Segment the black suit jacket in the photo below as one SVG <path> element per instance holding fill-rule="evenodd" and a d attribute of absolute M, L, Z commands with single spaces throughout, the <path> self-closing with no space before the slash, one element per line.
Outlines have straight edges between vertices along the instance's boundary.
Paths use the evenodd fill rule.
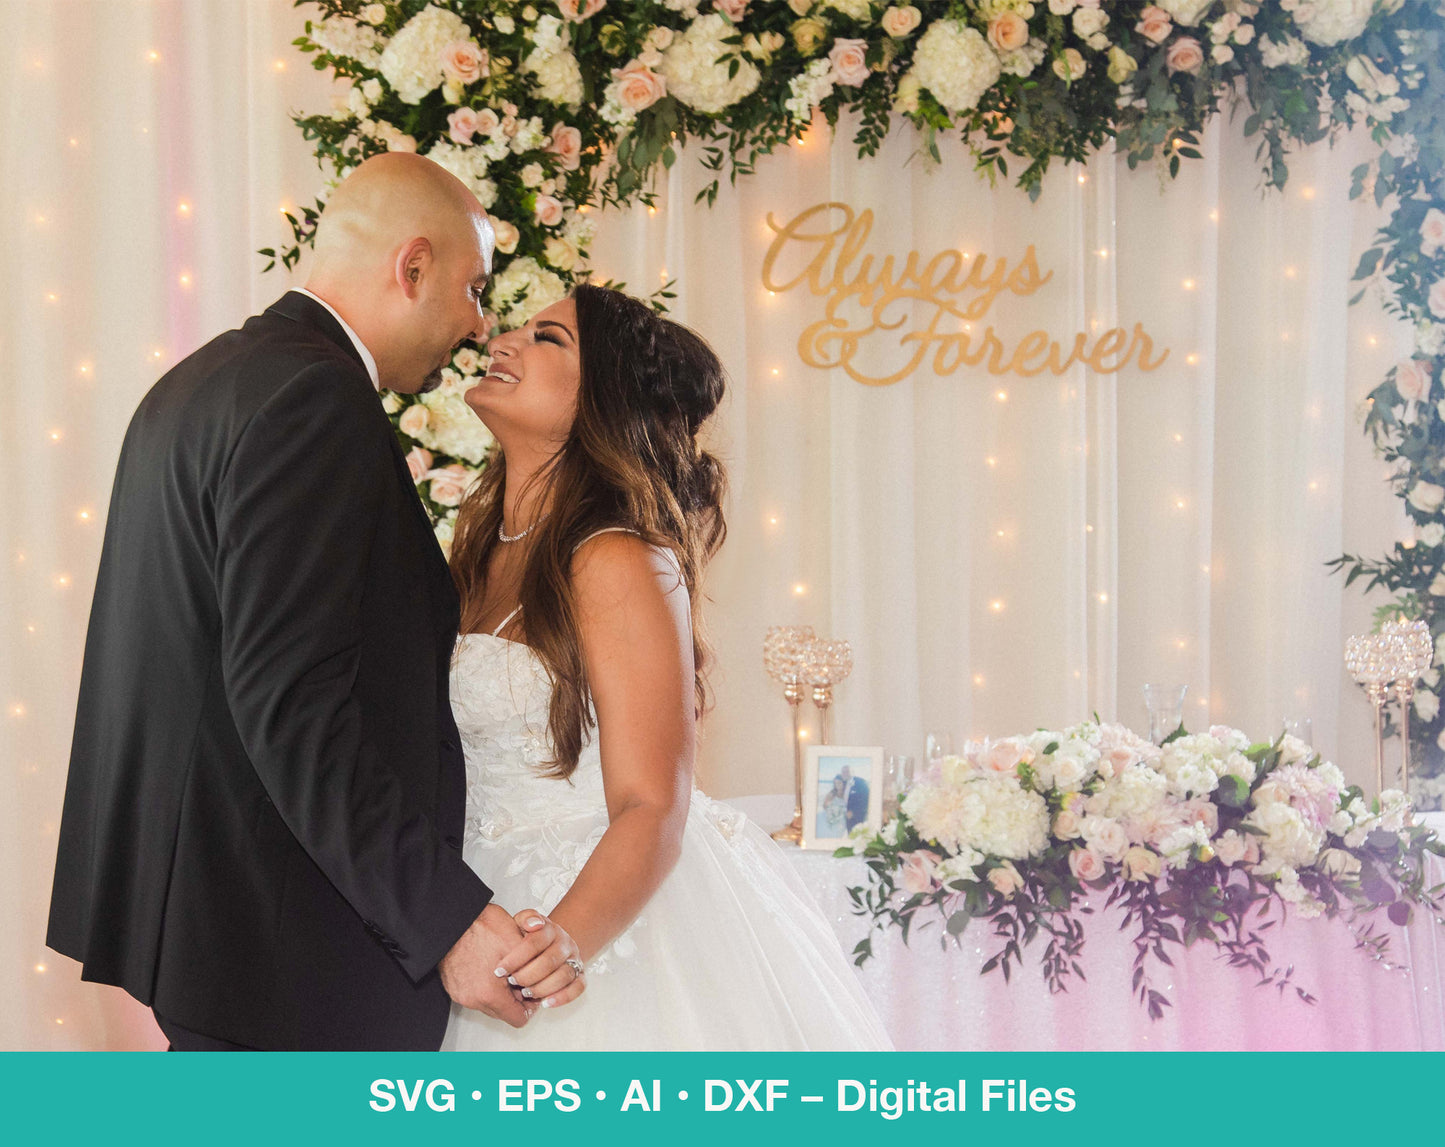
<path fill-rule="evenodd" d="M 84 964 L 83 978 L 120 986 L 170 1020 L 199 1033 L 255 1047 L 289 1049 L 435 1049 L 450 1007 L 434 967 L 491 898 L 463 861 L 464 769 L 446 681 L 459 618 L 456 593 L 380 401 L 353 345 L 326 308 L 295 292 L 184 360 L 150 390 L 131 421 L 120 457 L 90 622 L 60 835 L 47 943 Z"/>
<path fill-rule="evenodd" d="M 860 777 L 853 777 L 848 795 L 846 809 L 846 825 L 850 830 L 867 820 L 869 801 L 869 788 L 867 782 Z"/>

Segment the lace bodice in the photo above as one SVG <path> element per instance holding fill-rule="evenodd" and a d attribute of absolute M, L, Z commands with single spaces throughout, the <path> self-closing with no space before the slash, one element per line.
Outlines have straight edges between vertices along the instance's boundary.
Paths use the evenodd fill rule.
<path fill-rule="evenodd" d="M 461 635 L 454 657 L 450 685 L 452 703 L 465 754 L 468 791 L 466 838 L 496 841 L 513 831 L 534 830 L 562 821 L 606 815 L 599 750 L 595 738 L 584 745 L 575 772 L 565 781 L 546 774 L 545 763 L 550 757 L 547 727 L 551 686 L 539 659 L 527 646 L 485 633 Z"/>

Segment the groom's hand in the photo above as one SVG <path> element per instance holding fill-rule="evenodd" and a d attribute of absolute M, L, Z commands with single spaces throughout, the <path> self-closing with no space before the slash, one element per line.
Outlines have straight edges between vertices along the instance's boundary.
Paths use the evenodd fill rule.
<path fill-rule="evenodd" d="M 524 934 L 510 914 L 494 903 L 490 903 L 440 962 L 438 969 L 443 986 L 453 1001 L 465 1007 L 482 1012 L 518 1028 L 523 1027 L 535 1011 L 536 1004 L 518 998 L 506 981 L 495 974 L 503 956 L 516 949 Z"/>
<path fill-rule="evenodd" d="M 517 989 L 525 999 L 549 1008 L 559 1007 L 578 998 L 586 989 L 585 973 L 581 970 L 579 948 L 568 932 L 555 921 L 534 910 L 529 909 L 518 913 L 515 919 L 526 937 L 503 957 L 497 975 L 507 974 L 507 982 Z"/>

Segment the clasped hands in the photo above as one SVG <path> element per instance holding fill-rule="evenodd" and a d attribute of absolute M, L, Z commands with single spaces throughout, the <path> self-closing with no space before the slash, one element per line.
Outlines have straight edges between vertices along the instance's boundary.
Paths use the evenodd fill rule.
<path fill-rule="evenodd" d="M 578 947 L 566 931 L 536 910 L 526 909 L 513 916 L 496 904 L 489 904 L 442 960 L 438 969 L 443 986 L 453 1001 L 521 1029 L 540 1007 L 557 1007 L 576 999 L 586 988 L 585 974 L 567 961 L 579 959 Z"/>

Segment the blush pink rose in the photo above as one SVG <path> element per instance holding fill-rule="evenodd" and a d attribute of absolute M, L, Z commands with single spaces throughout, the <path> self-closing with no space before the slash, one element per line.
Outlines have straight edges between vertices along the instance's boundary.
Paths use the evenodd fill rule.
<path fill-rule="evenodd" d="M 487 52 L 472 41 L 458 40 L 450 43 L 443 49 L 441 63 L 444 74 L 451 80 L 463 84 L 473 84 L 489 73 L 489 57 Z"/>
<path fill-rule="evenodd" d="M 563 170 L 572 171 L 580 168 L 581 134 L 579 129 L 559 122 L 552 129 L 550 142 L 546 145 L 544 150 L 558 157 L 559 165 Z"/>
<path fill-rule="evenodd" d="M 406 456 L 407 465 L 414 482 L 421 481 L 430 470 L 434 460 L 431 452 L 420 447 L 415 447 Z"/>
<path fill-rule="evenodd" d="M 1422 401 L 1428 396 L 1431 386 L 1431 363 L 1412 358 L 1400 362 L 1396 368 L 1395 385 L 1400 395 L 1408 401 Z"/>
<path fill-rule="evenodd" d="M 1421 254 L 1428 258 L 1433 257 L 1445 247 L 1445 212 L 1432 207 L 1427 212 L 1421 224 L 1420 231 L 1422 241 Z"/>
<path fill-rule="evenodd" d="M 398 422 L 399 428 L 402 432 L 410 437 L 416 437 L 426 429 L 429 423 L 429 410 L 425 405 L 415 404 L 408 407 L 401 415 Z"/>
<path fill-rule="evenodd" d="M 978 763 L 985 769 L 1001 773 L 1012 773 L 1016 768 L 1028 755 L 1027 746 L 1018 738 L 1006 738 L 990 744 L 981 757 Z"/>
<path fill-rule="evenodd" d="M 455 110 L 448 116 L 449 138 L 454 142 L 463 146 L 470 144 L 478 129 L 478 115 L 472 108 L 463 107 Z"/>
<path fill-rule="evenodd" d="M 1195 74 L 1200 70 L 1204 59 L 1202 48 L 1193 37 L 1181 36 L 1168 49 L 1166 55 L 1166 66 L 1170 72 L 1181 72 Z"/>
<path fill-rule="evenodd" d="M 430 499 L 440 505 L 447 506 L 459 505 L 465 494 L 472 476 L 465 467 L 458 464 L 452 464 L 440 470 L 429 471 L 430 481 Z"/>
<path fill-rule="evenodd" d="M 867 44 L 865 40 L 838 38 L 829 54 L 834 82 L 847 86 L 860 86 L 868 78 L 869 70 L 866 61 Z"/>
<path fill-rule="evenodd" d="M 634 112 L 639 112 L 651 106 L 666 95 L 666 83 L 664 78 L 639 61 L 633 61 L 623 68 L 613 72 L 616 83 L 616 94 L 618 102 L 622 107 Z"/>
<path fill-rule="evenodd" d="M 1099 880 L 1105 875 L 1106 867 L 1104 860 L 1090 848 L 1075 848 L 1069 855 L 1069 863 L 1072 874 L 1081 882 L 1089 882 Z"/>
<path fill-rule="evenodd" d="M 1445 319 L 1445 278 L 1441 278 L 1431 287 L 1428 297 L 1428 305 L 1431 312 L 1436 318 Z"/>
<path fill-rule="evenodd" d="M 716 11 L 724 16 L 735 25 L 743 19 L 751 0 L 714 0 L 713 6 Z"/>
<path fill-rule="evenodd" d="M 926 893 L 933 886 L 935 869 L 940 858 L 934 852 L 924 849 L 908 853 L 902 865 L 900 881 L 903 887 L 909 894 Z"/>
<path fill-rule="evenodd" d="M 590 18 L 606 6 L 606 0 L 558 0 L 558 8 L 566 19 L 573 22 L 580 22 Z"/>
<path fill-rule="evenodd" d="M 488 107 L 476 112 L 476 123 L 475 130 L 481 134 L 492 134 L 500 127 L 500 119 L 496 112 Z"/>
<path fill-rule="evenodd" d="M 1167 11 L 1151 4 L 1143 9 L 1140 20 L 1135 24 L 1135 30 L 1156 45 L 1168 39 L 1173 30 L 1172 18 Z"/>
<path fill-rule="evenodd" d="M 562 221 L 563 214 L 563 207 L 560 201 L 551 195 L 538 195 L 534 207 L 535 221 L 542 226 L 555 226 Z"/>
<path fill-rule="evenodd" d="M 1003 52 L 1016 50 L 1028 43 L 1029 33 L 1027 22 L 1016 11 L 1004 11 L 988 24 L 988 40 L 996 50 Z"/>

